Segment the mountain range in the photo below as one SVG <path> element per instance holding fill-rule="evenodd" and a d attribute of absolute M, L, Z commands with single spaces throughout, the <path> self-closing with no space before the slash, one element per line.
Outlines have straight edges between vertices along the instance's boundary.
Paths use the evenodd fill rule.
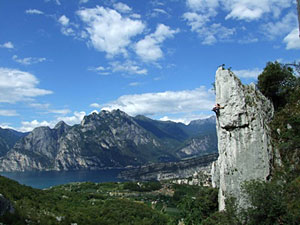
<path fill-rule="evenodd" d="M 27 171 L 38 170 L 42 171 L 49 170 L 75 170 L 84 169 L 119 168 L 129 167 L 143 165 L 149 163 L 177 161 L 186 158 L 217 152 L 217 141 L 215 121 L 215 117 L 211 117 L 206 119 L 193 121 L 188 125 L 167 121 L 163 121 L 153 120 L 144 116 L 140 116 L 132 117 L 119 110 L 97 112 L 84 117 L 80 124 L 70 126 L 61 121 L 52 129 L 48 127 L 40 127 L 36 128 L 30 133 L 20 133 L 16 131 L 0 129 L 0 150 L 1 154 L 0 163 L 0 171 Z"/>

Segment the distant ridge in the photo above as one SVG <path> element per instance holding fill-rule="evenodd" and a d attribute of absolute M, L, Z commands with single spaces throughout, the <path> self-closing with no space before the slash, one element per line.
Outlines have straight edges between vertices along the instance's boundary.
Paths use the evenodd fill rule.
<path fill-rule="evenodd" d="M 110 111 L 102 111 L 98 113 L 93 113 L 84 117 L 80 124 L 70 126 L 61 121 L 52 129 L 48 127 L 40 127 L 36 128 L 26 136 L 20 139 L 0 160 L 0 171 L 29 171 L 36 170 L 40 171 L 51 170 L 76 170 L 85 169 L 94 170 L 104 168 L 120 168 L 128 166 L 136 166 L 154 162 L 164 162 L 177 161 L 183 158 L 217 152 L 216 133 L 214 119 L 212 118 L 201 121 L 194 121 L 187 125 L 182 124 L 169 121 L 159 121 L 150 119 L 144 116 L 140 116 L 132 117 L 119 110 Z"/>

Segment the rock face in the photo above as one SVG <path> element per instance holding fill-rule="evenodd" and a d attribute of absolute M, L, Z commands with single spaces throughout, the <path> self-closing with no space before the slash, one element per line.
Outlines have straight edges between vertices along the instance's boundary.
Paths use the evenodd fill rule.
<path fill-rule="evenodd" d="M 224 108 L 220 110 L 220 114 L 217 118 L 217 130 L 219 158 L 213 165 L 212 172 L 212 182 L 214 186 L 219 188 L 219 210 L 224 210 L 225 206 L 225 198 L 230 195 L 236 198 L 239 207 L 247 207 L 241 193 L 241 184 L 245 181 L 253 179 L 258 179 L 267 180 L 270 174 L 271 167 L 272 153 L 271 139 L 268 124 L 273 116 L 273 104 L 257 90 L 254 84 L 247 86 L 242 84 L 238 78 L 230 71 L 219 68 L 216 73 L 215 87 L 216 89 L 216 102 L 220 104 Z"/>
<path fill-rule="evenodd" d="M 207 154 L 209 152 L 216 152 L 216 142 L 215 138 L 210 139 L 215 143 L 208 146 L 210 136 L 204 136 L 206 135 L 202 127 L 214 127 L 215 131 L 215 124 L 194 124 L 191 131 L 191 127 L 183 124 L 171 122 L 156 121 L 142 116 L 132 117 L 119 110 L 113 110 L 112 112 L 104 111 L 88 115 L 82 120 L 81 124 L 70 126 L 61 121 L 52 129 L 48 127 L 40 127 L 36 128 L 26 136 L 16 143 L 14 146 L 4 157 L 0 158 L 0 171 L 29 171 L 36 170 L 40 171 L 51 170 L 75 170 L 86 169 L 93 170 L 105 168 L 122 168 L 128 166 L 138 166 L 147 163 L 175 161 L 185 157 Z M 183 150 L 187 148 L 191 145 L 193 151 Z M 203 132 L 196 133 L 196 127 Z M 194 142 L 189 140 L 195 138 Z"/>
<path fill-rule="evenodd" d="M 27 135 L 29 133 L 24 133 L 18 132 L 14 130 L 10 129 L 4 129 L 0 128 L 0 157 L 5 155 L 15 144 L 18 140 Z"/>

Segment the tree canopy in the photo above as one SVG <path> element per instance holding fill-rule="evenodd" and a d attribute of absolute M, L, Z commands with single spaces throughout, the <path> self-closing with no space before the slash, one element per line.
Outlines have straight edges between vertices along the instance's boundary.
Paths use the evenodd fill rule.
<path fill-rule="evenodd" d="M 257 85 L 259 90 L 268 98 L 273 102 L 275 110 L 276 110 L 284 106 L 288 101 L 289 95 L 290 97 L 290 92 L 294 89 L 297 84 L 297 80 L 296 76 L 294 76 L 292 68 L 288 66 L 278 63 L 277 61 L 273 62 L 268 62 L 262 73 L 258 77 L 258 81 Z"/>

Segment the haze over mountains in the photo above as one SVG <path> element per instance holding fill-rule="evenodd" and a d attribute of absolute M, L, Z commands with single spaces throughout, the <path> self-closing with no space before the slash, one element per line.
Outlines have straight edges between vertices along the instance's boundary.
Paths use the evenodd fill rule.
<path fill-rule="evenodd" d="M 60 122 L 52 129 L 48 127 L 38 127 L 28 134 L 11 131 L 11 136 L 0 133 L 0 140 L 3 139 L 0 152 L 2 154 L 0 170 L 5 171 L 57 170 L 66 170 L 95 169 L 121 167 L 142 165 L 146 163 L 155 162 L 162 162 L 177 161 L 181 159 L 210 153 L 217 152 L 217 141 L 215 123 L 215 118 L 211 117 L 207 119 L 193 121 L 188 125 L 167 121 L 159 121 L 150 119 L 144 116 L 140 116 L 132 117 L 119 110 L 103 111 L 85 116 L 81 123 L 73 126 L 68 125 L 62 121 Z"/>

